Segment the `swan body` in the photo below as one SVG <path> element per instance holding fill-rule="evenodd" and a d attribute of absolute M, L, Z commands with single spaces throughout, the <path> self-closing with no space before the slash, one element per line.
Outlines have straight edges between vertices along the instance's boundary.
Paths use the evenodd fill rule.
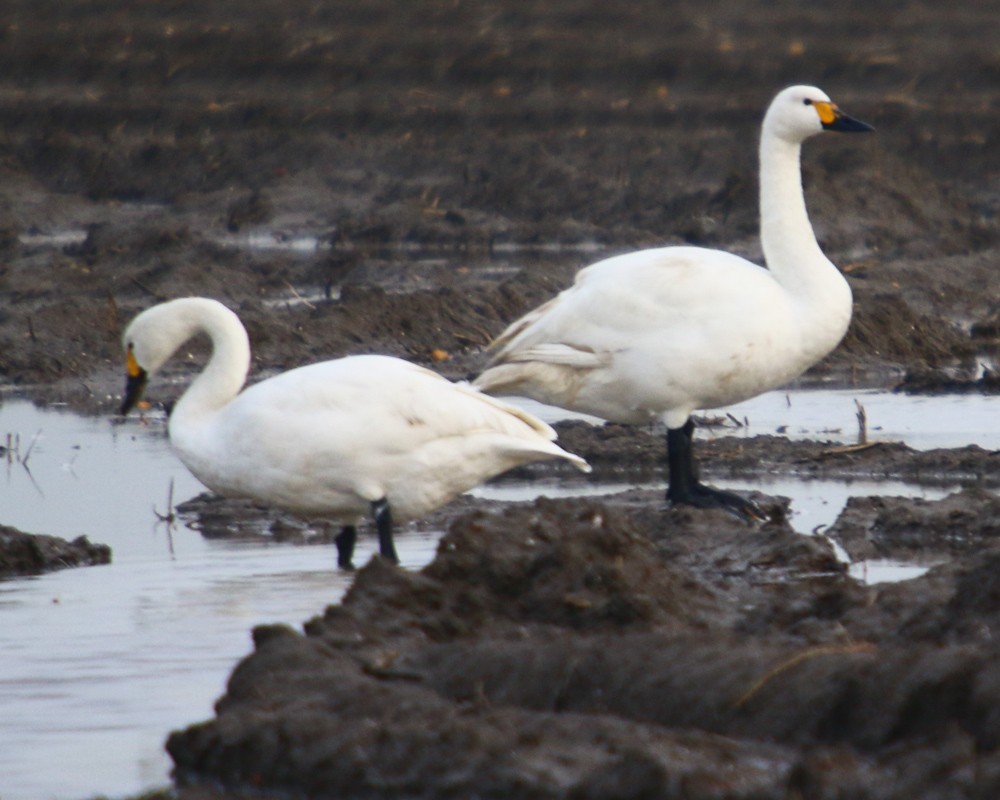
<path fill-rule="evenodd" d="M 486 392 L 521 396 L 617 422 L 638 423 L 660 418 L 668 428 L 669 499 L 701 505 L 740 506 L 743 501 L 700 485 L 690 457 L 691 414 L 696 410 L 728 406 L 789 382 L 834 349 L 847 331 L 852 311 L 852 295 L 846 280 L 821 251 L 809 222 L 801 183 L 800 152 L 803 141 L 823 130 L 864 131 L 872 128 L 843 114 L 820 89 L 796 85 L 777 94 L 764 117 L 760 145 L 761 240 L 767 269 L 720 250 L 685 246 L 649 249 L 609 258 L 582 269 L 569 289 L 510 325 L 494 343 L 493 361 L 473 383 Z"/>
<path fill-rule="evenodd" d="M 463 384 L 454 384 L 435 373 L 400 359 L 374 355 L 349 357 L 296 368 L 243 389 L 251 360 L 247 333 L 236 315 L 220 303 L 204 298 L 183 298 L 155 306 L 138 315 L 124 333 L 129 376 L 123 414 L 136 402 L 148 377 L 156 372 L 183 343 L 200 333 L 208 334 L 214 347 L 210 361 L 175 405 L 167 428 L 178 457 L 203 484 L 221 495 L 246 497 L 305 516 L 320 516 L 342 523 L 349 535 L 342 541 L 353 549 L 353 526 L 370 511 L 376 514 L 384 555 L 396 560 L 390 532 L 384 534 L 385 521 L 418 518 L 494 475 L 532 461 L 561 458 L 586 471 L 586 462 L 554 444 L 555 432 L 540 420 Z M 350 554 L 341 549 L 341 566 L 350 567 Z"/>

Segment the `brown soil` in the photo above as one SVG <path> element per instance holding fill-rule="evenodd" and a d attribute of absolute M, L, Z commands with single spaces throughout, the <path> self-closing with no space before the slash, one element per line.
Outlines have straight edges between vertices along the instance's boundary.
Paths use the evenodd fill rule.
<path fill-rule="evenodd" d="M 991 796 L 997 763 L 998 652 L 990 630 L 1000 622 L 996 577 L 1000 550 L 984 543 L 996 534 L 970 506 L 985 503 L 992 515 L 997 501 L 976 495 L 942 500 L 942 517 L 958 506 L 967 510 L 965 532 L 984 547 L 964 549 L 919 580 L 868 588 L 846 576 L 827 541 L 794 533 L 780 518 L 752 529 L 722 514 L 665 511 L 647 494 L 607 503 L 543 500 L 494 512 L 476 509 L 454 521 L 432 565 L 415 575 L 374 560 L 358 574 L 346 600 L 307 624 L 305 636 L 281 625 L 255 630 L 256 650 L 234 672 L 213 720 L 171 735 L 168 745 L 180 782 L 212 780 L 234 788 L 269 787 L 313 797 L 669 797 L 712 798 L 865 797 L 878 798 Z M 925 536 L 937 536 L 930 509 Z"/>
<path fill-rule="evenodd" d="M 55 536 L 27 534 L 9 526 L 0 525 L 0 578 L 15 576 L 32 575 L 75 566 L 86 566 L 110 563 L 111 555 L 110 548 L 105 545 L 91 543 L 84 535 L 70 542 Z"/>
<path fill-rule="evenodd" d="M 188 294 L 215 296 L 237 309 L 252 335 L 255 375 L 344 354 L 380 352 L 406 356 L 459 378 L 482 367 L 484 345 L 512 318 L 563 288 L 587 261 L 642 246 L 687 242 L 723 247 L 756 259 L 755 147 L 759 121 L 770 96 L 788 83 L 815 82 L 879 132 L 870 137 L 823 137 L 807 145 L 803 161 L 808 203 L 821 244 L 850 279 L 857 303 L 848 339 L 806 379 L 903 383 L 907 391 L 996 391 L 996 376 L 979 368 L 996 353 L 1000 328 L 1000 146 L 1000 17 L 986 0 L 843 2 L 517 2 L 372 0 L 364 3 L 8 0 L 0 21 L 0 386 L 110 414 L 121 387 L 119 332 L 130 316 L 161 299 Z M 997 621 L 995 518 L 996 454 L 976 449 L 918 454 L 899 444 L 843 453 L 826 444 L 719 438 L 700 450 L 710 477 L 780 471 L 807 476 L 886 476 L 980 486 L 939 503 L 854 500 L 831 533 L 855 557 L 917 554 L 942 563 L 923 578 L 888 588 L 863 586 L 846 576 L 824 540 L 799 537 L 784 523 L 780 500 L 763 498 L 773 520 L 754 529 L 712 514 L 665 510 L 659 493 L 635 491 L 605 502 L 565 501 L 519 506 L 461 500 L 429 522 L 450 527 L 437 561 L 420 575 L 369 564 L 345 602 L 309 624 L 306 636 L 282 628 L 257 631 L 257 652 L 236 670 L 216 719 L 171 737 L 171 749 L 189 798 L 236 792 L 355 797 L 989 797 L 998 794 L 999 683 L 991 631 Z M 644 430 L 565 426 L 561 441 L 594 461 L 599 476 L 659 471 L 662 442 Z M 251 232 L 319 239 L 316 251 L 246 246 Z M 217 527 L 255 528 L 245 506 L 220 506 Z M 271 516 L 270 535 L 311 538 L 309 530 Z M 162 380 L 151 393 L 168 402 L 179 389 Z"/>
<path fill-rule="evenodd" d="M 577 268 L 597 257 L 642 246 L 687 242 L 725 247 L 757 259 L 755 153 L 760 116 L 774 91 L 791 82 L 818 82 L 852 113 L 878 126 L 874 137 L 826 136 L 808 145 L 803 159 L 808 201 L 821 243 L 852 281 L 858 307 L 848 340 L 817 371 L 860 377 L 879 371 L 965 365 L 997 342 L 1000 284 L 994 277 L 999 241 L 996 16 L 990 3 L 855 3 L 827 9 L 791 3 L 638 3 L 605 11 L 576 0 L 540 5 L 379 1 L 326 7 L 305 1 L 129 4 L 23 0 L 6 4 L 0 24 L 0 122 L 0 382 L 13 386 L 57 385 L 59 397 L 105 409 L 118 386 L 120 328 L 134 313 L 163 298 L 194 293 L 216 296 L 235 306 L 251 330 L 257 368 L 272 369 L 349 353 L 378 350 L 429 362 L 437 349 L 450 357 L 437 366 L 456 376 L 480 367 L 482 345 L 511 318 L 566 285 Z M 313 254 L 229 246 L 226 238 L 256 230 L 318 236 L 325 246 Z M 85 242 L 58 247 L 37 237 L 64 231 L 86 232 Z M 557 254 L 509 249 L 559 243 L 587 250 Z"/>

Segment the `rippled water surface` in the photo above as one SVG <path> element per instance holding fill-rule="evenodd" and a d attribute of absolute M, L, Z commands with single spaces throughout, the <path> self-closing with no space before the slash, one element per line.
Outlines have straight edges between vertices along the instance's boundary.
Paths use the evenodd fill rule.
<path fill-rule="evenodd" d="M 82 533 L 113 548 L 113 564 L 0 582 L 0 796 L 6 800 L 72 799 L 104 794 L 120 796 L 167 783 L 170 764 L 161 746 L 170 730 L 207 718 L 235 661 L 249 651 L 252 626 L 279 621 L 297 626 L 340 598 L 350 579 L 336 571 L 334 547 L 208 541 L 182 525 L 170 531 L 153 510 L 165 511 L 170 480 L 178 503 L 203 490 L 171 453 L 160 422 L 115 424 L 106 418 L 86 418 L 54 409 L 41 410 L 19 399 L 0 403 L 0 446 L 10 437 L 14 450 L 0 461 L 0 522 L 30 532 L 74 538 Z M 785 429 L 789 435 L 852 441 L 857 429 L 855 398 L 866 407 L 870 436 L 902 440 L 918 448 L 961 446 L 970 443 L 1000 449 L 999 402 L 984 397 L 904 398 L 881 393 L 823 392 L 772 393 L 730 410 L 737 419 L 749 421 L 749 435 Z M 833 521 L 849 495 L 883 493 L 936 498 L 945 492 L 895 483 L 782 480 L 752 486 L 793 497 L 793 524 L 804 533 Z M 629 488 L 629 484 L 597 486 L 547 484 L 520 486 L 503 483 L 480 488 L 476 493 L 501 499 L 528 499 L 538 494 L 603 493 Z M 405 567 L 417 568 L 432 560 L 438 533 L 400 532 L 397 545 Z M 910 577 L 920 568 L 909 565 L 867 564 L 867 580 Z M 355 562 L 363 565 L 375 548 L 373 538 L 361 539 Z M 726 481 L 731 488 L 750 488 L 752 484 Z"/>

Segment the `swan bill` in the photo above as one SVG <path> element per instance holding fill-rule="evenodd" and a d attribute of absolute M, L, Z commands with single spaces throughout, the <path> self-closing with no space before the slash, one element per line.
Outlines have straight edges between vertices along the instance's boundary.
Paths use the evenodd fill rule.
<path fill-rule="evenodd" d="M 123 417 L 138 404 L 142 398 L 148 379 L 148 373 L 138 364 L 131 345 L 127 349 L 126 364 L 126 386 L 122 403 L 120 413 Z"/>
<path fill-rule="evenodd" d="M 875 130 L 873 126 L 849 116 L 841 111 L 834 103 L 816 102 L 813 104 L 819 114 L 824 130 L 839 132 L 871 132 Z"/>

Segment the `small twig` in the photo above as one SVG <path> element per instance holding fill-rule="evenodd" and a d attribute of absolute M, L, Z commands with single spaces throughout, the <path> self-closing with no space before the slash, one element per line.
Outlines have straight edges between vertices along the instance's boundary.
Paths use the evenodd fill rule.
<path fill-rule="evenodd" d="M 167 532 L 168 551 L 172 559 L 175 557 L 175 553 L 172 532 L 177 518 L 174 512 L 173 494 L 174 492 L 174 479 L 171 477 L 168 488 L 167 507 L 167 513 L 164 515 L 159 513 L 154 505 L 153 512 L 158 520 L 156 524 L 165 523 Z"/>
<path fill-rule="evenodd" d="M 38 493 L 40 497 L 44 498 L 46 497 L 45 493 L 42 488 L 36 480 L 30 469 L 25 465 L 22 464 L 25 473 L 28 477 L 29 481 Z"/>
<path fill-rule="evenodd" d="M 489 337 L 482 333 L 480 333 L 476 336 L 474 336 L 460 332 L 455 332 L 454 336 L 457 340 L 485 346 L 490 341 Z"/>
<path fill-rule="evenodd" d="M 455 338 L 485 346 L 489 346 L 496 337 L 482 327 L 471 325 L 467 325 L 469 332 L 460 332 L 455 334 Z"/>
<path fill-rule="evenodd" d="M 107 315 L 108 329 L 113 333 L 117 333 L 120 329 L 120 317 L 117 303 L 113 295 L 109 292 L 107 296 Z"/>
<path fill-rule="evenodd" d="M 170 524 L 174 523 L 176 519 L 173 509 L 174 480 L 171 476 L 168 489 L 167 506 L 167 514 L 160 514 L 154 505 L 153 511 L 158 520 Z"/>
<path fill-rule="evenodd" d="M 854 400 L 857 410 L 856 414 L 858 422 L 858 444 L 862 445 L 866 444 L 868 440 L 867 435 L 867 421 L 866 412 L 862 404 L 856 399 Z"/>
<path fill-rule="evenodd" d="M 820 456 L 855 453 L 880 446 L 883 442 L 873 441 L 858 444 L 839 446 L 820 451 Z"/>
<path fill-rule="evenodd" d="M 298 291 L 290 282 L 286 280 L 285 284 L 294 297 L 304 305 L 311 310 L 315 310 L 316 306 L 301 295 Z"/>
<path fill-rule="evenodd" d="M 157 300 L 165 300 L 164 296 L 145 285 L 133 276 L 130 280 L 134 285 Z"/>
<path fill-rule="evenodd" d="M 35 444 L 42 433 L 42 429 L 39 429 L 32 439 L 21 461 L 22 466 L 27 470 L 27 464 Z"/>
<path fill-rule="evenodd" d="M 768 683 L 779 675 L 812 658 L 825 655 L 868 653 L 876 651 L 876 645 L 867 642 L 819 646 L 800 651 L 771 669 L 753 683 L 749 689 L 734 702 L 734 708 L 741 708 L 748 702 Z"/>

